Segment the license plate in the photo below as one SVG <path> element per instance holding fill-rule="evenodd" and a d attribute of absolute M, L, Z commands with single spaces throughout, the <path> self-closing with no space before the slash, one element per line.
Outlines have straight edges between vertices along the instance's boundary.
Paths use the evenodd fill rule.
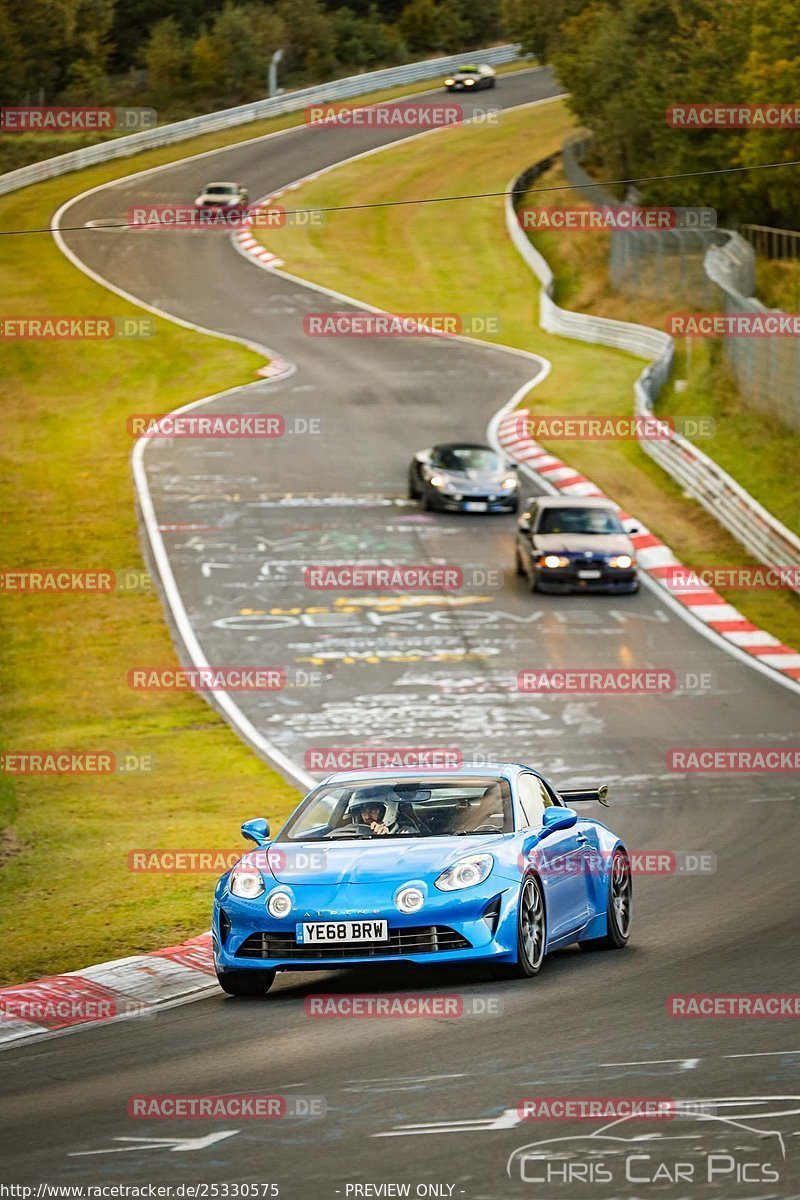
<path fill-rule="evenodd" d="M 466 502 L 464 506 L 466 512 L 485 512 L 488 506 L 486 502 Z"/>
<path fill-rule="evenodd" d="M 349 942 L 384 942 L 388 940 L 388 922 L 384 920 L 360 920 L 362 921 L 324 922 L 305 922 L 296 924 L 296 939 L 299 944 L 319 944 Z"/>
<path fill-rule="evenodd" d="M 578 577 L 582 579 L 597 579 L 601 577 L 602 572 L 598 570 L 585 569 L 587 570 L 578 570 Z"/>

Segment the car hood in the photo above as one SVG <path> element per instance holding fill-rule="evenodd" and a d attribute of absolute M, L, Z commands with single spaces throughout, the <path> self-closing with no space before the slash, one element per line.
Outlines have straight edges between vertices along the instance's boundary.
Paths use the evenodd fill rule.
<path fill-rule="evenodd" d="M 449 470 L 435 468 L 435 473 L 442 475 L 456 486 L 464 490 L 472 489 L 477 490 L 487 490 L 498 489 L 503 479 L 513 477 L 514 473 L 511 469 L 497 471 L 491 470 L 470 469 L 461 471 Z"/>
<path fill-rule="evenodd" d="M 534 539 L 536 547 L 543 552 L 562 552 L 572 554 L 590 553 L 603 555 L 626 554 L 633 556 L 634 550 L 630 538 L 625 534 L 590 535 L 554 533 L 552 534 L 536 534 Z"/>
<path fill-rule="evenodd" d="M 210 206 L 229 207 L 234 206 L 238 201 L 238 197 L 228 195 L 224 196 L 213 194 L 202 193 L 197 197 L 197 202 Z"/>
<path fill-rule="evenodd" d="M 474 852 L 480 852 L 501 841 L 504 835 L 486 835 L 402 839 L 391 837 L 341 842 L 280 843 L 270 848 L 269 865 L 271 873 L 277 881 L 294 887 L 308 885 L 398 883 L 435 877 L 455 861 Z M 291 862 L 295 854 L 297 864 L 304 863 L 304 853 L 308 862 L 308 870 L 300 869 Z"/>

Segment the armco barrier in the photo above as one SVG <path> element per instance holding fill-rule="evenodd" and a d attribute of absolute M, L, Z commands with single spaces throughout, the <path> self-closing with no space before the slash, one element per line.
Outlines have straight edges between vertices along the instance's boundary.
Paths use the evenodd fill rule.
<path fill-rule="evenodd" d="M 204 134 L 262 119 L 298 111 L 309 105 L 346 99 L 373 91 L 442 76 L 465 60 L 465 55 L 454 55 L 361 74 L 185 120 L 100 143 L 35 163 L 0 176 L 0 195 L 63 174 Z M 508 44 L 470 52 L 467 57 L 493 65 L 499 65 L 515 61 L 521 49 L 520 44 Z"/>
<path fill-rule="evenodd" d="M 540 281 L 540 324 L 545 331 L 585 342 L 606 345 L 651 360 L 634 385 L 636 416 L 651 416 L 656 398 L 670 375 L 674 356 L 674 341 L 666 332 L 638 324 L 573 312 L 560 308 L 553 300 L 553 274 L 546 261 L 529 240 L 517 219 L 516 202 L 539 175 L 551 166 L 555 155 L 532 166 L 511 184 L 506 199 L 506 227 L 513 244 Z M 675 433 L 668 439 L 642 439 L 641 447 L 755 557 L 768 565 L 800 566 L 800 539 L 764 508 L 711 459 L 680 434 Z"/>

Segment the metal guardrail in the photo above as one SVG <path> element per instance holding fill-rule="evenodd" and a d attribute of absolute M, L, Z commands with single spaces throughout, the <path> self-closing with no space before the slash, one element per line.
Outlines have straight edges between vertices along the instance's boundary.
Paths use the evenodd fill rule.
<path fill-rule="evenodd" d="M 655 296 L 696 308 L 720 308 L 727 313 L 756 315 L 773 312 L 756 298 L 756 253 L 753 246 L 765 246 L 777 258 L 800 254 L 800 234 L 743 224 L 740 228 L 749 240 L 730 229 L 698 230 L 678 229 L 653 232 L 623 229 L 611 230 L 608 270 L 613 288 L 630 297 Z M 749 337 L 726 334 L 721 339 L 725 356 L 738 384 L 754 408 L 773 414 L 790 426 L 800 429 L 800 340 L 783 336 Z M 581 196 L 598 205 L 614 203 L 614 198 L 590 177 L 580 162 L 591 144 L 591 136 L 577 135 L 566 141 L 563 153 L 565 172 L 571 185 L 579 187 Z"/>
<path fill-rule="evenodd" d="M 776 416 L 788 426 L 800 430 L 800 338 L 780 336 L 745 337 L 729 334 L 721 338 L 725 356 L 740 388 L 753 408 Z M 725 245 L 711 247 L 705 256 L 704 267 L 707 277 L 715 285 L 725 313 L 754 316 L 781 311 L 769 308 L 753 295 L 755 287 L 755 256 L 752 247 L 737 233 L 731 233 Z"/>
<path fill-rule="evenodd" d="M 199 116 L 82 148 L 20 168 L 0 176 L 0 195 L 70 172 L 190 138 L 258 120 L 298 111 L 309 105 L 341 100 L 407 83 L 418 82 L 444 75 L 469 57 L 496 66 L 519 59 L 521 44 L 513 43 L 451 56 L 432 59 L 361 74 L 220 111 Z"/>
<path fill-rule="evenodd" d="M 800 260 L 800 231 L 749 223 L 738 223 L 737 230 L 753 247 L 756 253 L 765 258 L 788 261 L 793 264 Z"/>
<path fill-rule="evenodd" d="M 663 331 L 633 323 L 573 312 L 560 308 L 553 300 L 553 272 L 543 257 L 528 239 L 517 218 L 516 201 L 537 177 L 553 164 L 552 156 L 528 169 L 512 183 L 505 203 L 506 227 L 512 243 L 540 281 L 540 324 L 547 332 L 586 342 L 610 346 L 651 360 L 634 385 L 636 417 L 651 417 L 659 393 L 670 376 L 675 352 L 673 339 Z M 682 435 L 675 433 L 668 439 L 642 439 L 641 447 L 758 560 L 769 565 L 800 566 L 800 539 L 765 509 L 728 474 Z"/>
<path fill-rule="evenodd" d="M 670 300 L 679 298 L 686 303 L 708 305 L 713 297 L 714 289 L 704 270 L 704 257 L 708 247 L 725 241 L 731 234 L 715 229 L 676 228 L 657 230 L 614 228 L 610 232 L 609 274 L 613 288 L 631 298 L 658 296 Z M 567 139 L 563 151 L 564 168 L 568 182 L 579 191 L 581 197 L 595 206 L 623 206 L 633 209 L 637 206 L 638 192 L 630 187 L 622 202 L 586 172 L 582 162 L 593 141 L 590 135 L 578 134 Z"/>

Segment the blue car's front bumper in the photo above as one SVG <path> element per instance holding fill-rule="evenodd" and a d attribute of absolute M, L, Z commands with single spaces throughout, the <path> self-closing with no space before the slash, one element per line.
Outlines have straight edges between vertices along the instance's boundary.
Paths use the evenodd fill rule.
<path fill-rule="evenodd" d="M 226 880 L 220 882 L 214 904 L 212 932 L 215 963 L 218 972 L 249 969 L 296 970 L 330 969 L 374 963 L 388 965 L 403 962 L 418 965 L 481 961 L 512 961 L 516 958 L 518 884 L 491 876 L 481 885 L 458 892 L 440 892 L 428 887 L 424 907 L 414 914 L 403 914 L 394 906 L 392 885 L 350 884 L 280 887 L 293 895 L 293 910 L 287 918 L 274 919 L 265 906 L 271 890 L 254 900 L 243 900 L 229 894 Z M 384 919 L 388 922 L 389 942 L 324 946 L 304 945 L 295 940 L 295 926 L 302 921 L 345 920 Z"/>

